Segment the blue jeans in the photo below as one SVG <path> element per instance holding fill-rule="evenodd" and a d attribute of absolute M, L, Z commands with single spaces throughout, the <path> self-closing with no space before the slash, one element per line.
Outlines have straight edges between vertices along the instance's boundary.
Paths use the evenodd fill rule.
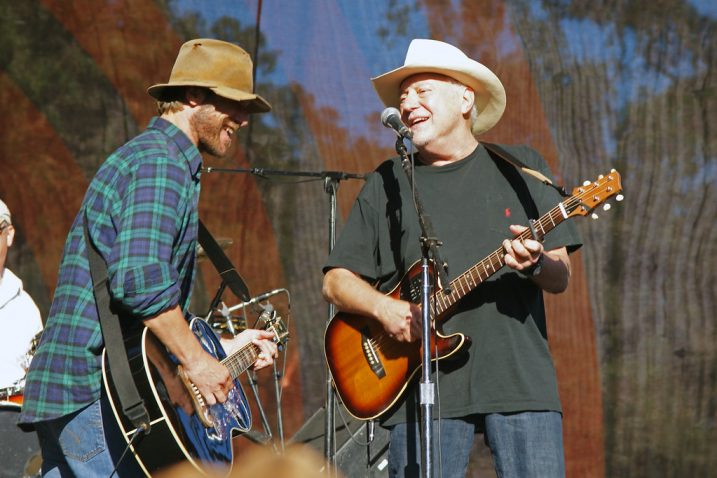
<path fill-rule="evenodd" d="M 524 412 L 508 414 L 492 414 L 453 419 L 434 420 L 433 460 L 434 466 L 433 477 L 444 478 L 465 477 L 475 434 L 483 429 L 486 443 L 490 448 L 497 476 L 501 478 L 561 478 L 565 476 L 562 434 L 562 415 L 557 412 Z M 421 476 L 420 423 L 404 423 L 393 426 L 390 433 L 389 456 L 389 474 L 391 478 Z M 440 440 L 440 451 L 437 445 Z"/>
<path fill-rule="evenodd" d="M 126 447 L 126 443 L 112 413 L 109 405 L 105 399 L 101 399 L 74 413 L 55 419 L 36 424 L 43 459 L 42 474 L 48 477 L 68 477 L 109 478 Z M 116 477 L 140 477 L 145 476 L 134 459 L 132 453 L 128 451 L 114 475 Z"/>

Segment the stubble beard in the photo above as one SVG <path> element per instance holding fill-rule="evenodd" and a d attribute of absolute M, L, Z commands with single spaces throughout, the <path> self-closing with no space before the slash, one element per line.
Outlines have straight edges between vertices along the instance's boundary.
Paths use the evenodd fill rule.
<path fill-rule="evenodd" d="M 223 127 L 223 122 L 214 109 L 208 106 L 203 106 L 191 117 L 191 122 L 192 126 L 197 133 L 199 151 L 206 152 L 215 157 L 224 157 L 229 149 L 224 147 L 220 138 Z"/>

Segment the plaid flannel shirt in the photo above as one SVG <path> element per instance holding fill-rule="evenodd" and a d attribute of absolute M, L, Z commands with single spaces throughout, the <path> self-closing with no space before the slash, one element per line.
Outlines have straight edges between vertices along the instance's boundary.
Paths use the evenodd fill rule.
<path fill-rule="evenodd" d="M 101 387 L 101 357 L 103 342 L 90 276 L 83 226 L 86 216 L 90 236 L 107 264 L 112 300 L 139 322 L 180 304 L 186 315 L 194 275 L 198 219 L 199 179 L 202 160 L 198 150 L 185 134 L 172 124 L 160 118 L 153 118 L 145 131 L 115 151 L 100 168 L 91 183 L 66 241 L 54 297 L 41 342 L 33 359 L 27 376 L 20 425 L 61 417 L 99 399 Z"/>

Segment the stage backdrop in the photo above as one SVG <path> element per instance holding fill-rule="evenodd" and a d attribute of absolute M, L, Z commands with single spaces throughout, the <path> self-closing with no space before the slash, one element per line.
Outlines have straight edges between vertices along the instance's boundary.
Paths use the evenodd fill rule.
<path fill-rule="evenodd" d="M 497 142 L 530 144 L 545 156 L 562 184 L 570 188 L 616 167 L 622 174 L 626 200 L 595 221 L 578 221 L 585 245 L 573 258 L 574 275 L 568 293 L 548 297 L 550 343 L 556 360 L 565 415 L 565 437 L 568 477 L 717 476 L 717 330 L 715 326 L 717 263 L 717 139 L 717 8 L 711 0 L 530 1 L 526 0 L 236 0 L 0 0 L 0 196 L 11 207 L 18 234 L 8 262 L 47 315 L 64 240 L 91 177 L 108 154 L 144 128 L 156 109 L 145 88 L 167 79 L 179 45 L 192 37 L 213 37 L 239 43 L 254 56 L 257 90 L 275 106 L 271 114 L 255 117 L 229 159 L 206 158 L 206 166 L 264 170 L 264 174 L 203 174 L 200 214 L 212 232 L 229 245 L 226 251 L 254 294 L 283 287 L 291 292 L 271 298 L 292 329 L 285 370 L 280 368 L 284 433 L 288 439 L 324 401 L 326 374 L 321 345 L 328 310 L 320 295 L 321 269 L 329 247 L 330 197 L 319 172 L 367 173 L 393 152 L 394 135 L 379 124 L 381 105 L 368 79 L 400 65 L 411 38 L 431 38 L 451 42 L 492 69 L 507 87 L 508 106 L 502 121 L 483 139 Z M 220 283 L 216 274 L 205 260 L 195 286 L 194 312 L 204 314 Z M 274 432 L 278 429 L 272 373 L 260 374 L 259 394 Z M 347 179 L 338 186 L 338 232 L 362 182 Z M 477 444 L 470 474 L 487 468 L 486 450 Z M 270 171 L 305 172 L 306 176 L 275 176 Z M 222 298 L 229 307 L 240 301 L 227 292 Z"/>

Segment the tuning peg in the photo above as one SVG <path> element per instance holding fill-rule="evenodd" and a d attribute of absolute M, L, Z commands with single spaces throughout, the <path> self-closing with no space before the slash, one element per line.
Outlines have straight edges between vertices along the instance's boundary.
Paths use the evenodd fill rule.
<path fill-rule="evenodd" d="M 591 185 L 591 181 L 586 180 L 586 181 L 583 182 L 583 186 L 587 186 Z"/>
<path fill-rule="evenodd" d="M 604 178 L 604 174 L 603 176 L 602 174 L 598 176 L 598 180 L 602 180 Z"/>
<path fill-rule="evenodd" d="M 598 219 L 599 217 L 596 213 L 592 213 L 591 218 L 594 220 Z"/>
<path fill-rule="evenodd" d="M 625 197 L 621 194 L 618 194 L 615 199 L 619 202 L 623 200 L 624 198 Z"/>
<path fill-rule="evenodd" d="M 603 210 L 607 211 L 611 208 L 611 204 L 607 203 L 603 205 Z"/>

